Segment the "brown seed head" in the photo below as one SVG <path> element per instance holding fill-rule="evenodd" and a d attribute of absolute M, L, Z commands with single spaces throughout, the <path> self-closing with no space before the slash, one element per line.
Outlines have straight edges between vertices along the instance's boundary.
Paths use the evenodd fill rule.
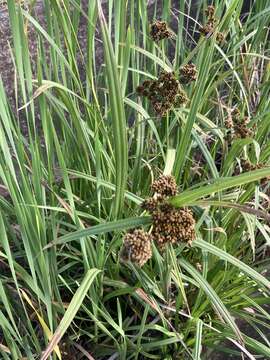
<path fill-rule="evenodd" d="M 151 186 L 152 191 L 157 193 L 161 195 L 166 197 L 169 196 L 173 196 L 177 194 L 178 192 L 177 185 L 174 177 L 170 175 L 161 175 L 158 179 L 153 182 Z"/>
<path fill-rule="evenodd" d="M 161 194 L 156 194 L 155 196 L 144 200 L 141 205 L 142 209 L 149 211 L 151 213 L 153 213 L 164 200 L 164 196 L 160 195 Z"/>
<path fill-rule="evenodd" d="M 180 82 L 184 83 L 186 84 L 196 80 L 197 78 L 197 70 L 195 65 L 193 64 L 187 64 L 180 68 Z"/>
<path fill-rule="evenodd" d="M 245 159 L 242 159 L 240 160 L 241 166 L 244 172 L 248 172 L 255 169 L 257 167 L 255 166 L 249 161 Z"/>
<path fill-rule="evenodd" d="M 211 35 L 213 32 L 214 27 L 212 22 L 210 22 L 206 24 L 199 29 L 200 33 L 205 36 Z"/>
<path fill-rule="evenodd" d="M 145 88 L 143 89 L 149 88 L 149 87 L 151 84 L 151 80 L 145 80 L 142 84 L 142 86 Z"/>
<path fill-rule="evenodd" d="M 208 18 L 209 19 L 213 19 L 214 17 L 215 11 L 215 7 L 213 5 L 209 5 L 205 11 L 205 13 Z"/>
<path fill-rule="evenodd" d="M 168 204 L 164 204 L 154 211 L 152 216 L 153 222 L 153 227 L 152 234 L 159 248 L 163 250 L 166 244 L 169 243 L 173 244 L 179 242 L 184 242 L 190 244 L 194 240 L 195 236 L 195 221 L 193 215 L 191 211 L 187 209 L 179 209 L 175 208 Z"/>
<path fill-rule="evenodd" d="M 138 95 L 142 95 L 144 91 L 144 86 L 140 85 L 136 88 L 136 91 Z"/>
<path fill-rule="evenodd" d="M 189 99 L 185 91 L 184 90 L 180 90 L 178 94 L 176 96 L 174 100 L 174 106 L 178 107 L 183 105 L 187 103 L 189 100 Z"/>
<path fill-rule="evenodd" d="M 233 114 L 233 137 L 237 139 L 238 138 L 245 138 L 252 137 L 253 135 L 253 131 L 252 129 L 248 127 L 249 119 L 250 118 L 246 117 L 241 118 L 237 112 L 234 116 Z"/>
<path fill-rule="evenodd" d="M 141 267 L 152 257 L 152 252 L 151 243 L 153 239 L 151 235 L 141 229 L 135 229 L 134 231 L 127 233 L 124 238 L 123 249 L 122 247 L 121 256 L 122 260 L 127 261 L 129 260 L 134 263 Z"/>
<path fill-rule="evenodd" d="M 162 116 L 174 106 L 178 106 L 183 104 L 187 102 L 187 96 L 185 92 L 181 89 L 179 81 L 176 78 L 174 72 L 164 72 L 163 70 L 157 80 L 148 80 L 144 81 L 142 85 L 137 88 L 137 92 L 141 95 L 147 96 L 152 105 L 153 108 L 158 115 Z"/>
<path fill-rule="evenodd" d="M 150 29 L 150 37 L 151 37 L 153 41 L 158 42 L 161 40 L 168 38 L 171 38 L 173 35 L 172 31 L 168 28 L 166 23 L 167 22 L 158 20 L 151 24 Z"/>
<path fill-rule="evenodd" d="M 224 123 L 226 128 L 228 129 L 232 129 L 233 127 L 233 121 L 230 115 L 225 121 Z"/>
<path fill-rule="evenodd" d="M 224 42 L 225 38 L 224 34 L 220 32 L 217 32 L 216 39 L 216 40 L 218 44 L 222 44 Z"/>

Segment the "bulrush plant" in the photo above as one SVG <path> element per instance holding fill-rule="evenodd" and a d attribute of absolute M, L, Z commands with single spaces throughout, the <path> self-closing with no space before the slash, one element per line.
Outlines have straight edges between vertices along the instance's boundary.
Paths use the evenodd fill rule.
<path fill-rule="evenodd" d="M 270 151 L 269 44 L 270 0 L 246 1 L 241 0 L 207 1 L 64 0 L 29 1 L 29 12 L 17 5 L 23 1 L 8 0 L 0 9 L 0 220 L 0 359 L 9 360 L 27 359 L 165 360 L 270 359 L 269 338 L 270 315 L 269 244 L 269 157 Z M 9 100 L 4 90 L 12 85 L 15 94 Z M 14 68 L 15 78 L 3 70 Z"/>

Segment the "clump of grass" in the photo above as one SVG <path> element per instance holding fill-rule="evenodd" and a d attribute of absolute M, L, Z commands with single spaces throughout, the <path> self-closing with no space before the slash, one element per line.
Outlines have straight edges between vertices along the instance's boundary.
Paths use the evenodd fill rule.
<path fill-rule="evenodd" d="M 215 8 L 202 0 L 191 6 L 191 2 L 164 1 L 162 8 L 148 7 L 146 1 L 108 0 L 107 6 L 99 1 L 44 0 L 44 27 L 35 17 L 35 1 L 26 11 L 12 0 L 7 2 L 12 35 L 12 60 L 16 69 L 15 93 L 20 107 L 13 113 L 0 80 L 0 267 L 0 357 L 4 359 L 59 359 L 64 357 L 106 359 L 215 359 L 216 354 L 232 352 L 234 358 L 270 358 L 268 334 L 269 328 L 269 215 L 265 210 L 269 194 L 269 5 L 267 0 L 257 1 L 244 12 L 241 0 L 214 3 Z M 38 52 L 36 67 L 32 68 L 28 45 L 33 35 L 37 36 Z M 28 134 L 22 135 L 19 119 L 24 120 Z M 133 96 L 138 84 L 142 84 L 139 97 Z M 218 43 L 219 34 L 226 34 L 226 42 Z M 151 26 L 147 18 L 162 19 Z M 35 34 L 25 32 L 28 25 L 35 30 Z M 201 23 L 208 26 L 200 37 Z M 155 121 L 157 115 L 163 121 Z"/>

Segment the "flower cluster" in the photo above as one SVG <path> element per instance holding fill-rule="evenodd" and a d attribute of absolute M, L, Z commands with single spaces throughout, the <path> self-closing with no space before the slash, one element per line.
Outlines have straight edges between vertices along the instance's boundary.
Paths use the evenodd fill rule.
<path fill-rule="evenodd" d="M 168 242 L 172 244 L 179 242 L 184 242 L 190 244 L 194 240 L 195 236 L 195 221 L 191 210 L 187 209 L 179 209 L 175 208 L 171 205 L 167 204 L 162 204 L 152 212 L 153 223 L 153 227 L 152 234 L 159 248 L 163 250 Z"/>
<path fill-rule="evenodd" d="M 248 128 L 249 118 L 246 116 L 242 118 L 235 118 L 233 126 L 234 134 L 234 138 L 245 138 L 252 137 L 253 133 L 252 129 Z"/>
<path fill-rule="evenodd" d="M 148 211 L 152 216 L 152 232 L 150 234 L 141 229 L 136 229 L 125 234 L 123 246 L 121 253 L 121 258 L 125 261 L 129 260 L 138 265 L 139 266 L 143 266 L 152 256 L 151 244 L 154 240 L 161 251 L 163 251 L 167 243 L 174 244 L 178 242 L 182 242 L 189 244 L 195 239 L 195 220 L 192 211 L 188 209 L 178 209 L 167 203 L 168 197 L 176 195 L 178 192 L 176 183 L 174 177 L 167 175 L 161 175 L 157 180 L 153 182 L 151 188 L 154 194 L 151 198 L 145 200 L 142 204 L 142 208 Z"/>
<path fill-rule="evenodd" d="M 261 169 L 265 167 L 265 165 L 261 163 L 257 163 L 256 165 L 252 164 L 249 160 L 243 159 L 241 159 L 241 165 L 243 172 L 247 172 L 259 169 Z M 270 176 L 263 178 L 260 180 L 260 184 L 263 185 L 267 184 L 270 180 Z"/>
<path fill-rule="evenodd" d="M 162 251 L 167 243 L 173 244 L 179 242 L 184 242 L 190 244 L 195 237 L 195 221 L 191 210 L 187 209 L 179 209 L 174 207 L 166 202 L 168 197 L 176 195 L 178 192 L 176 183 L 174 177 L 166 175 L 162 175 L 155 181 L 154 181 L 151 188 L 155 193 L 153 197 L 145 200 L 142 205 L 142 207 L 150 212 L 152 216 L 153 222 L 152 235 L 158 246 Z"/>
<path fill-rule="evenodd" d="M 124 238 L 124 242 L 121 254 L 121 258 L 126 261 L 130 260 L 132 262 L 136 264 L 141 267 L 152 257 L 152 250 L 151 245 L 152 239 L 152 235 L 148 233 L 141 229 L 136 229 L 127 233 Z"/>
<path fill-rule="evenodd" d="M 200 28 L 200 33 L 205 36 L 211 36 L 214 31 L 214 29 L 218 21 L 215 17 L 215 8 L 213 5 L 209 5 L 206 10 L 205 12 L 207 17 L 207 21 L 205 25 Z M 218 43 L 222 43 L 224 40 L 224 36 L 221 32 L 217 32 L 216 36 L 216 40 Z"/>
<path fill-rule="evenodd" d="M 156 193 L 162 196 L 173 196 L 177 194 L 178 192 L 177 185 L 174 177 L 170 175 L 161 175 L 158 179 L 153 182 L 151 186 L 151 190 Z"/>
<path fill-rule="evenodd" d="M 248 128 L 249 118 L 247 117 L 241 117 L 241 115 L 238 109 L 236 108 L 230 113 L 228 117 L 225 121 L 225 127 L 229 130 L 228 137 L 229 140 L 242 138 L 240 139 L 251 137 L 253 136 L 253 131 L 249 126 Z"/>
<path fill-rule="evenodd" d="M 187 84 L 191 82 L 196 80 L 197 78 L 197 70 L 195 65 L 193 64 L 186 64 L 180 68 L 180 79 L 179 79 L 181 83 Z"/>
<path fill-rule="evenodd" d="M 173 33 L 168 27 L 165 21 L 161 21 L 157 20 L 158 21 L 153 22 L 150 27 L 150 37 L 151 37 L 153 41 L 158 42 L 161 40 L 166 39 L 173 37 Z"/>
<path fill-rule="evenodd" d="M 141 85 L 137 87 L 137 91 L 138 95 L 145 96 L 149 99 L 155 111 L 158 115 L 162 116 L 169 110 L 174 106 L 179 106 L 185 104 L 188 100 L 186 93 L 182 90 L 179 82 L 176 78 L 174 72 L 167 72 L 163 71 L 157 80 L 148 80 L 144 81 Z"/>

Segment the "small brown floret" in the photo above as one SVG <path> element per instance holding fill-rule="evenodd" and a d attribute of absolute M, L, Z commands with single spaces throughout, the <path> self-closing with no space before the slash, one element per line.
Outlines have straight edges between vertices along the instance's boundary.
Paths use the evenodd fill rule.
<path fill-rule="evenodd" d="M 233 127 L 233 121 L 231 116 L 229 116 L 225 121 L 224 123 L 226 128 L 228 129 L 232 129 Z"/>
<path fill-rule="evenodd" d="M 138 95 L 142 95 L 144 91 L 144 86 L 140 85 L 136 88 L 136 91 Z"/>
<path fill-rule="evenodd" d="M 213 33 L 214 27 L 212 22 L 208 22 L 210 23 L 207 23 L 199 29 L 200 33 L 205 36 L 211 35 Z"/>
<path fill-rule="evenodd" d="M 122 260 L 126 261 L 130 261 L 136 264 L 141 267 L 152 257 L 152 252 L 151 243 L 153 239 L 151 235 L 141 229 L 136 229 L 131 232 L 127 233 L 124 238 L 124 242 L 123 247 L 121 252 L 121 256 Z"/>
<path fill-rule="evenodd" d="M 241 166 L 244 172 L 248 172 L 253 170 L 256 169 L 256 166 L 255 166 L 249 161 L 245 159 L 242 159 L 240 160 Z"/>
<path fill-rule="evenodd" d="M 233 138 L 235 139 L 252 137 L 253 135 L 253 131 L 249 126 L 248 128 L 249 119 L 250 118 L 246 117 L 241 118 L 240 113 L 236 110 L 235 110 L 231 113 L 232 117 L 232 140 Z"/>
<path fill-rule="evenodd" d="M 232 116 L 235 120 L 240 118 L 241 114 L 239 109 L 238 108 L 234 108 L 231 113 Z"/>
<path fill-rule="evenodd" d="M 251 129 L 248 128 L 242 124 L 238 125 L 235 125 L 234 128 L 234 138 L 239 138 L 243 139 L 245 138 L 252 137 L 253 133 Z"/>
<path fill-rule="evenodd" d="M 176 96 L 174 102 L 174 106 L 179 107 L 177 106 L 181 106 L 185 104 L 189 101 L 188 97 L 185 91 L 181 90 L 180 90 L 178 94 Z"/>
<path fill-rule="evenodd" d="M 151 84 L 151 80 L 145 80 L 142 84 L 142 85 L 144 88 L 145 89 L 149 88 L 149 87 Z"/>

